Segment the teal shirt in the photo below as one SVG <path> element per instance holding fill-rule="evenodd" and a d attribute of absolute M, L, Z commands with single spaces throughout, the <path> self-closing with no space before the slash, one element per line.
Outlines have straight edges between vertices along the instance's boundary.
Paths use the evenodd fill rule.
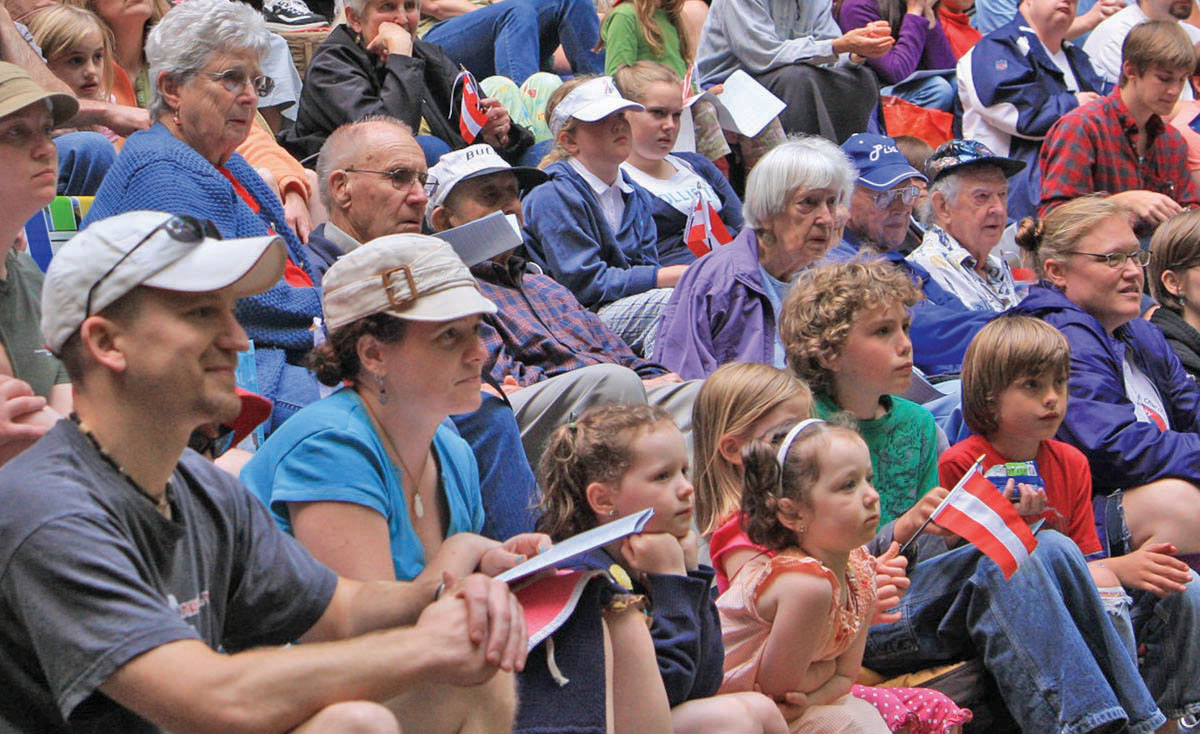
<path fill-rule="evenodd" d="M 881 526 L 895 519 L 913 506 L 930 489 L 937 485 L 937 442 L 936 425 L 931 413 L 920 405 L 897 396 L 883 396 L 880 401 L 888 410 L 882 417 L 872 420 L 857 420 L 856 425 L 870 451 L 874 476 L 873 484 L 880 496 Z M 827 395 L 817 393 L 813 410 L 817 417 L 825 419 L 842 411 Z"/>
<path fill-rule="evenodd" d="M 329 501 L 354 503 L 378 512 L 387 522 L 396 579 L 405 581 L 415 578 L 426 565 L 425 551 L 409 519 L 399 468 L 395 467 L 360 398 L 353 389 L 345 388 L 300 410 L 273 433 L 241 471 L 240 478 L 253 493 L 268 506 L 278 525 L 289 534 L 292 530 L 287 503 Z M 462 532 L 480 532 L 484 519 L 477 465 L 469 445 L 445 424 L 438 427 L 433 440 L 441 489 L 449 511 L 447 537 Z"/>

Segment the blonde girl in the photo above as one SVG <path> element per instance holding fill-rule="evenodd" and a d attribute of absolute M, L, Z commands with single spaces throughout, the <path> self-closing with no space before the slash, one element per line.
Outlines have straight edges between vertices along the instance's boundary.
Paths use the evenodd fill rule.
<path fill-rule="evenodd" d="M 578 568 L 607 570 L 620 586 L 606 617 L 612 642 L 609 687 L 616 731 L 730 732 L 755 734 L 787 732 L 784 719 L 775 703 L 751 690 L 730 696 L 714 696 L 721 683 L 723 658 L 716 612 L 710 594 L 713 569 L 699 563 L 696 535 L 692 528 L 693 488 L 687 476 L 689 462 L 682 434 L 664 410 L 644 405 L 611 405 L 590 409 L 581 418 L 558 429 L 548 443 L 539 468 L 543 494 L 539 529 L 559 540 L 651 507 L 656 511 L 642 532 L 577 559 Z M 649 602 L 650 632 L 640 620 L 631 625 L 625 618 L 610 619 L 616 605 L 625 608 L 639 601 Z"/>
<path fill-rule="evenodd" d="M 110 32 L 101 19 L 91 11 L 66 5 L 52 5 L 37 13 L 30 22 L 29 28 L 47 60 L 48 67 L 78 98 L 109 102 L 114 73 L 113 40 Z"/>
<path fill-rule="evenodd" d="M 879 495 L 871 484 L 872 466 L 868 446 L 852 428 L 809 418 L 764 440 L 754 440 L 743 450 L 744 482 L 740 518 L 749 540 L 764 549 L 735 572 L 729 590 L 718 599 L 726 657 L 722 692 L 760 690 L 777 700 L 789 700 L 788 719 L 791 732 L 881 734 L 893 731 L 918 732 L 954 732 L 972 716 L 938 692 L 913 689 L 852 689 L 860 671 L 870 620 L 874 614 L 876 597 L 873 562 L 863 545 L 873 537 L 880 512 Z"/>

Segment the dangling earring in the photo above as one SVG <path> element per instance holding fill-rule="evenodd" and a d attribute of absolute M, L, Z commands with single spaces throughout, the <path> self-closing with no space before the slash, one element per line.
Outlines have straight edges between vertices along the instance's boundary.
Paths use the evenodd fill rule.
<path fill-rule="evenodd" d="M 802 520 L 798 519 L 795 531 L 798 536 L 803 536 L 807 531 L 807 527 L 806 523 Z"/>
<path fill-rule="evenodd" d="M 612 508 L 611 508 L 608 514 L 609 517 L 615 517 L 617 513 L 617 509 L 614 507 Z"/>
<path fill-rule="evenodd" d="M 386 389 L 383 376 L 378 374 L 373 373 L 373 377 L 376 383 L 378 391 L 378 397 L 380 404 L 387 404 L 388 400 L 389 400 Z"/>
<path fill-rule="evenodd" d="M 172 111 L 172 117 L 173 123 L 178 127 L 182 125 L 180 120 L 178 107 Z"/>

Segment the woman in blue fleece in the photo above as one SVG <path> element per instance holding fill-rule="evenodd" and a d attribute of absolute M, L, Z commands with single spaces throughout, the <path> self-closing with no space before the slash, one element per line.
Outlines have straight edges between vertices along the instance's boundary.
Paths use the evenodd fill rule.
<path fill-rule="evenodd" d="M 623 96 L 644 106 L 645 110 L 628 113 L 631 128 L 632 152 L 621 167 L 624 172 L 653 195 L 653 215 L 657 232 L 660 263 L 666 265 L 689 264 L 697 258 L 687 243 L 688 220 L 702 198 L 719 216 L 728 236 L 717 239 L 722 244 L 728 244 L 743 226 L 741 201 L 721 171 L 703 155 L 689 152 L 671 153 L 679 134 L 683 105 L 682 82 L 674 71 L 661 64 L 644 60 L 619 69 L 613 80 Z"/>
<path fill-rule="evenodd" d="M 622 173 L 619 166 L 631 152 L 631 131 L 623 111 L 642 107 L 621 97 L 609 77 L 576 78 L 562 85 L 551 97 L 547 106 L 548 125 L 555 138 L 555 148 L 542 163 L 551 180 L 530 191 L 523 203 L 531 258 L 567 288 L 637 352 L 650 354 L 659 318 L 672 288 L 687 266 L 682 264 L 662 266 L 659 256 L 651 195 Z"/>

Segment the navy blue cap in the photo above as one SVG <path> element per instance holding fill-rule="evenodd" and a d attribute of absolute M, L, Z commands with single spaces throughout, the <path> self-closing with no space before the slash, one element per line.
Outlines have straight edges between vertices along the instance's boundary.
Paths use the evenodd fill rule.
<path fill-rule="evenodd" d="M 926 179 L 925 175 L 910 165 L 906 157 L 900 152 L 892 138 L 874 134 L 861 133 L 850 136 L 841 147 L 858 171 L 858 183 L 869 189 L 876 191 L 890 190 L 902 182 L 912 178 Z"/>

